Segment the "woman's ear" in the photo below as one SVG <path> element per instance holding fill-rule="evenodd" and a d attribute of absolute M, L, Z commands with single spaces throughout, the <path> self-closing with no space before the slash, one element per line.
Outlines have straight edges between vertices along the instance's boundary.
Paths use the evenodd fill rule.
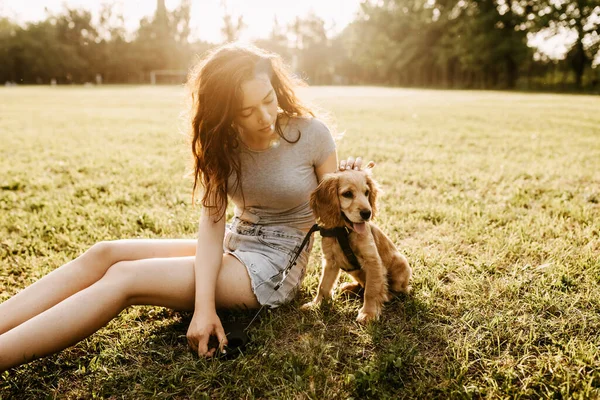
<path fill-rule="evenodd" d="M 367 184 L 369 188 L 369 194 L 368 198 L 371 208 L 372 214 L 372 218 L 376 217 L 377 211 L 377 197 L 380 190 L 379 185 L 374 181 L 370 175 L 371 174 L 367 174 Z"/>
<path fill-rule="evenodd" d="M 338 178 L 337 174 L 326 174 L 320 183 L 310 197 L 310 205 L 315 215 L 320 221 L 325 228 L 332 228 L 337 226 L 341 226 L 344 224 L 341 216 L 341 212 L 338 194 Z"/>

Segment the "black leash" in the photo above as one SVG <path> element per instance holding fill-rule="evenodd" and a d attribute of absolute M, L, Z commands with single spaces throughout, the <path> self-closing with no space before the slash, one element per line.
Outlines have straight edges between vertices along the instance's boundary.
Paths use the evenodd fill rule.
<path fill-rule="evenodd" d="M 296 265 L 296 261 L 302 252 L 304 248 L 308 243 L 312 234 L 316 231 L 320 230 L 319 224 L 314 224 L 305 236 L 305 237 L 299 248 L 291 259 L 287 267 L 283 272 L 283 276 L 279 283 L 274 287 L 274 291 L 276 291 L 280 288 L 287 276 L 292 267 Z"/>
<path fill-rule="evenodd" d="M 283 271 L 281 280 L 276 284 L 273 291 L 262 306 L 260 308 L 256 314 L 243 331 L 247 331 L 248 329 L 258 316 L 261 312 L 270 299 L 281 286 L 287 277 L 288 274 L 292 267 L 295 266 L 298 258 L 308 243 L 312 234 L 316 231 L 320 230 L 319 224 L 314 224 L 305 236 L 304 239 L 299 248 L 294 254 L 287 266 Z"/>

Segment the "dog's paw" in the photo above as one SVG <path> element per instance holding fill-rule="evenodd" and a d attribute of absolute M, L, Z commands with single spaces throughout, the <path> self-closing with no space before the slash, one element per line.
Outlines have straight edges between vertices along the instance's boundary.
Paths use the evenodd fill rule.
<path fill-rule="evenodd" d="M 300 307 L 300 310 L 305 311 L 307 311 L 315 309 L 317 306 L 318 308 L 318 303 L 317 303 L 313 301 L 306 303 Z"/>
<path fill-rule="evenodd" d="M 406 282 L 395 282 L 390 286 L 390 290 L 394 293 L 402 293 L 408 295 L 412 290 L 412 286 L 411 286 Z"/>
<path fill-rule="evenodd" d="M 346 282 L 342 284 L 341 284 L 338 289 L 339 293 L 353 294 L 357 294 L 357 296 L 362 288 L 362 287 L 359 283 L 355 282 Z"/>
<path fill-rule="evenodd" d="M 392 294 L 388 291 L 382 295 L 382 302 L 384 303 L 390 301 L 392 298 Z"/>
<path fill-rule="evenodd" d="M 356 320 L 357 322 L 362 324 L 366 324 L 370 322 L 375 321 L 379 319 L 379 313 L 371 311 L 366 311 L 363 309 L 361 309 Z"/>

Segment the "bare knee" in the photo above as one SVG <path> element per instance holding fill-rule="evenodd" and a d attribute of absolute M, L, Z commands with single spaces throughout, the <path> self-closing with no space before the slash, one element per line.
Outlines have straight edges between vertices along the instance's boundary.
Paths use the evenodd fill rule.
<path fill-rule="evenodd" d="M 100 241 L 91 246 L 83 255 L 91 258 L 98 259 L 109 259 L 111 255 L 113 247 L 115 246 L 115 241 Z"/>
<path fill-rule="evenodd" d="M 131 290 L 134 286 L 136 278 L 135 268 L 132 268 L 133 261 L 121 261 L 110 266 L 98 284 L 110 287 L 111 292 L 119 297 L 123 303 L 124 308 L 131 305 L 134 294 Z"/>
<path fill-rule="evenodd" d="M 71 268 L 79 269 L 87 276 L 93 276 L 94 279 L 100 279 L 105 274 L 108 269 L 115 261 L 113 255 L 113 250 L 115 246 L 115 242 L 103 241 L 97 243 L 92 246 L 80 256 L 71 263 Z"/>

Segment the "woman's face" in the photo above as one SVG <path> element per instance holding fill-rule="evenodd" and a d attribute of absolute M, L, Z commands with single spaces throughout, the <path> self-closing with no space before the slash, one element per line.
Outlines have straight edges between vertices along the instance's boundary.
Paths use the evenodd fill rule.
<path fill-rule="evenodd" d="M 266 140 L 271 138 L 274 131 L 274 127 L 277 117 L 278 104 L 275 92 L 268 76 L 265 72 L 256 75 L 253 79 L 246 81 L 241 85 L 242 98 L 241 107 L 237 112 L 235 122 L 243 131 L 245 135 L 249 136 L 258 141 L 262 139 Z"/>

